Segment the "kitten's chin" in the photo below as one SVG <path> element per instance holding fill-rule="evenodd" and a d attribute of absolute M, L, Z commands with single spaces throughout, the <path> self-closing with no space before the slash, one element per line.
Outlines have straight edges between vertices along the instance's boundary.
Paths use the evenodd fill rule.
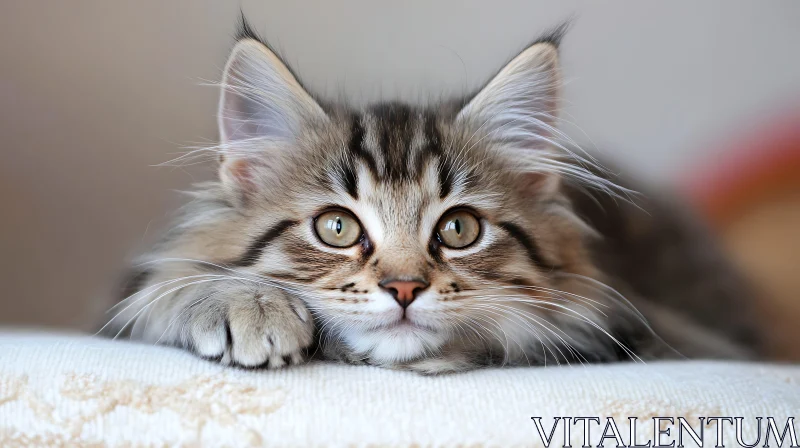
<path fill-rule="evenodd" d="M 344 341 L 353 351 L 368 356 L 371 362 L 379 364 L 392 364 L 421 358 L 434 352 L 443 346 L 446 341 L 445 335 L 405 323 L 401 323 L 393 327 L 368 330 L 352 329 L 341 335 Z"/>

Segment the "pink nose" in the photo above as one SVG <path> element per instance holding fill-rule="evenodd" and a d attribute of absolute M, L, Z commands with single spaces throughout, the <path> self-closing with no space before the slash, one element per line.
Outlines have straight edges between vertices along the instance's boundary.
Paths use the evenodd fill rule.
<path fill-rule="evenodd" d="M 406 308 L 414 301 L 418 292 L 428 287 L 428 283 L 420 280 L 405 281 L 397 280 L 388 280 L 380 283 L 380 286 L 390 292 L 401 307 Z"/>

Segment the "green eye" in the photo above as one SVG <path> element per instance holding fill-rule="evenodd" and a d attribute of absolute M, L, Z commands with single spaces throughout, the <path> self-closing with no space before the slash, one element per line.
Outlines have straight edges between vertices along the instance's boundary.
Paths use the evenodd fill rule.
<path fill-rule="evenodd" d="M 476 241 L 480 233 L 480 221 L 471 213 L 464 210 L 457 210 L 446 214 L 441 219 L 437 225 L 439 238 L 444 245 L 448 247 L 457 249 L 466 247 Z"/>
<path fill-rule="evenodd" d="M 335 247 L 349 247 L 356 243 L 360 238 L 362 234 L 362 230 L 357 220 L 350 213 L 340 210 L 332 210 L 323 213 L 317 217 L 314 224 L 316 233 L 323 242 Z"/>

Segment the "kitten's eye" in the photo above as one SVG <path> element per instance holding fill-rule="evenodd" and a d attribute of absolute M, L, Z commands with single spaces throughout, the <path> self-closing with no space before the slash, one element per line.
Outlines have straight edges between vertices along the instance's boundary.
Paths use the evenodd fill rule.
<path fill-rule="evenodd" d="M 362 230 L 357 220 L 350 214 L 341 210 L 331 210 L 319 215 L 315 221 L 315 229 L 317 234 L 322 241 L 332 246 L 339 247 L 349 247 L 356 243 L 362 235 Z"/>
<path fill-rule="evenodd" d="M 441 218 L 438 224 L 438 235 L 442 243 L 451 248 L 463 248 L 473 243 L 478 237 L 480 233 L 480 224 L 478 219 L 470 212 L 463 210 L 457 210 L 446 214 Z"/>

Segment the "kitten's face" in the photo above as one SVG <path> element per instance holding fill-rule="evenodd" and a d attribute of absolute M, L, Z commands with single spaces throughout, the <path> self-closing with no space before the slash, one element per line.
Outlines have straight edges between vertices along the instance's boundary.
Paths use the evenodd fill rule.
<path fill-rule="evenodd" d="M 491 346 L 494 339 L 535 332 L 530 319 L 546 319 L 555 306 L 535 307 L 538 299 L 556 300 L 551 289 L 561 289 L 558 272 L 588 273 L 580 227 L 559 192 L 558 161 L 547 144 L 555 130 L 550 126 L 558 83 L 556 49 L 547 43 L 535 45 L 511 62 L 500 74 L 462 108 L 420 109 L 398 104 L 383 105 L 356 112 L 319 106 L 272 53 L 256 41 L 241 41 L 228 64 L 220 116 L 224 155 L 221 176 L 231 198 L 242 211 L 243 235 L 249 235 L 244 255 L 237 263 L 298 292 L 315 315 L 322 337 L 336 338 L 357 356 L 387 364 L 422 358 L 458 341 L 470 340 Z"/>

